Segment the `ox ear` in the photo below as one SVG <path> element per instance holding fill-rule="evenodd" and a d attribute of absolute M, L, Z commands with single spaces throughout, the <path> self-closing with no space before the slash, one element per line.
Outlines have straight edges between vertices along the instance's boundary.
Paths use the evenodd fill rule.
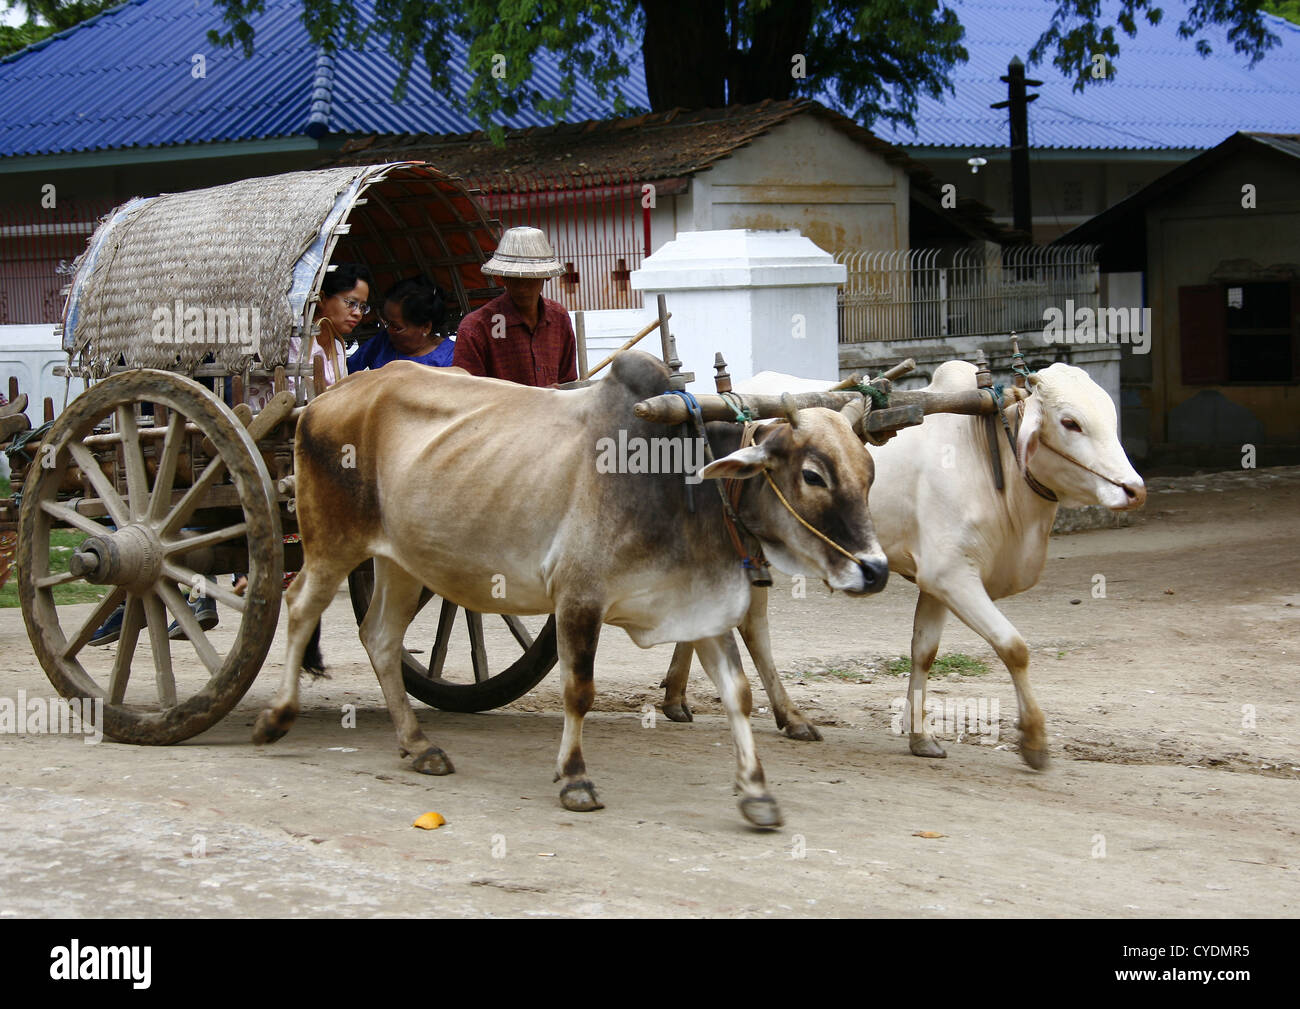
<path fill-rule="evenodd" d="M 756 476 L 764 470 L 769 459 L 766 449 L 761 445 L 751 445 L 718 459 L 701 469 L 698 475 L 704 479 L 746 479 Z"/>
<path fill-rule="evenodd" d="M 1043 420 L 1043 408 L 1041 400 L 1035 396 L 1023 401 L 1024 414 L 1017 440 L 1017 450 L 1023 465 L 1027 465 L 1038 447 Z"/>

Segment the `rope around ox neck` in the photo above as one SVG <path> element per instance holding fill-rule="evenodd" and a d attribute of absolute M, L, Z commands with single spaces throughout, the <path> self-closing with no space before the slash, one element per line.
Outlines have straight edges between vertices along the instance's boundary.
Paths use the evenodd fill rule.
<path fill-rule="evenodd" d="M 786 499 L 770 476 L 768 470 L 764 469 L 763 474 L 766 481 L 778 498 L 781 503 L 803 527 L 850 560 L 855 564 L 859 563 L 858 558 L 803 519 Z"/>

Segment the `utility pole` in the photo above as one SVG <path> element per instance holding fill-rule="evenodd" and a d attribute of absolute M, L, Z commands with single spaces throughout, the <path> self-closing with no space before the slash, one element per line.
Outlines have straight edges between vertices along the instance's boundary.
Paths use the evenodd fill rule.
<path fill-rule="evenodd" d="M 1040 96 L 1027 94 L 1027 87 L 1042 85 L 1042 81 L 1026 78 L 1024 63 L 1017 57 L 1013 57 L 1008 66 L 1008 74 L 999 78 L 1008 85 L 1008 100 L 991 104 L 994 109 L 1009 108 L 1013 215 L 1013 226 L 1027 235 L 1032 243 L 1032 213 L 1030 189 L 1029 154 L 1027 123 L 1027 105 Z"/>

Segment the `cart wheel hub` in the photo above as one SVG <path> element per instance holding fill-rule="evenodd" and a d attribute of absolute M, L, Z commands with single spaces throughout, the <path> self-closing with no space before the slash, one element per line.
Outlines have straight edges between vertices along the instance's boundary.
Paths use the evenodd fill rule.
<path fill-rule="evenodd" d="M 142 593 L 159 580 L 162 574 L 163 554 L 161 543 L 154 531 L 146 525 L 134 524 L 107 535 L 87 537 L 70 559 L 68 571 L 92 583 L 120 585 Z"/>

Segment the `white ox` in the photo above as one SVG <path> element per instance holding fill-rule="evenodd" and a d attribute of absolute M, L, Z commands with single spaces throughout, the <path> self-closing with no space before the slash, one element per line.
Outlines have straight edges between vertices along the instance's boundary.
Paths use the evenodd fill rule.
<path fill-rule="evenodd" d="M 695 511 L 687 510 L 683 474 L 603 471 L 597 464 L 601 443 L 661 440 L 671 431 L 634 417 L 634 405 L 669 388 L 663 363 L 636 351 L 618 356 L 607 378 L 585 389 L 540 389 L 402 362 L 350 377 L 311 402 L 299 422 L 295 447 L 296 508 L 304 549 L 304 566 L 289 591 L 288 655 L 280 691 L 255 723 L 254 742 L 272 742 L 287 732 L 298 712 L 298 673 L 311 629 L 349 571 L 373 556 L 376 590 L 359 632 L 386 696 L 402 755 L 413 755 L 416 771 L 451 774 L 451 761 L 421 731 L 402 684 L 400 648 L 424 587 L 463 607 L 485 612 L 556 615 L 558 656 L 564 676 L 565 722 L 556 771 L 562 805 L 577 812 L 601 808 L 581 752 L 582 720 L 594 701 L 593 663 L 602 623 L 620 626 L 642 647 L 670 641 L 693 642 L 727 709 L 736 749 L 741 812 L 758 827 L 782 822 L 756 756 L 749 719 L 751 697 L 731 632 L 750 606 L 749 582 L 724 528 L 720 498 L 710 483 L 694 487 Z M 708 425 L 716 460 L 700 472 L 707 479 L 740 479 L 736 511 L 775 565 L 790 573 L 806 573 L 854 595 L 881 589 L 889 573 L 866 510 L 872 460 L 851 426 L 846 416 L 824 408 L 799 411 L 789 423 L 767 426 L 747 448 L 735 424 Z M 768 485 L 769 477 L 802 518 L 846 548 L 843 555 L 806 530 Z"/>
<path fill-rule="evenodd" d="M 1043 569 L 1058 503 L 1032 488 L 1031 480 L 1068 506 L 1100 504 L 1118 511 L 1142 506 L 1146 488 L 1119 444 L 1113 400 L 1081 369 L 1058 362 L 1029 378 L 1030 397 L 1004 411 L 1012 431 L 1019 425 L 1014 456 L 999 422 L 996 426 L 1005 489 L 999 493 L 994 484 L 984 418 L 949 414 L 930 414 L 922 425 L 904 430 L 873 453 L 876 475 L 871 500 L 873 522 L 891 569 L 919 586 L 911 646 L 911 675 L 905 716 L 912 754 L 928 757 L 947 756 L 924 722 L 926 678 L 938 651 L 943 624 L 950 611 L 987 640 L 1010 671 L 1018 697 L 1022 759 L 1037 770 L 1047 766 L 1045 722 L 1028 683 L 1029 650 L 1022 636 L 992 602 L 1034 587 Z M 792 738 L 820 740 L 819 731 L 792 703 L 779 681 L 770 649 L 766 589 L 754 589 L 752 608 L 739 628 L 771 700 L 776 721 Z M 675 721 L 691 720 L 684 692 L 691 658 L 689 645 L 678 645 L 666 681 L 664 713 Z M 833 383 L 763 372 L 736 389 L 743 393 L 825 390 Z M 975 389 L 976 367 L 966 362 L 950 361 L 937 368 L 928 389 L 937 393 Z"/>

